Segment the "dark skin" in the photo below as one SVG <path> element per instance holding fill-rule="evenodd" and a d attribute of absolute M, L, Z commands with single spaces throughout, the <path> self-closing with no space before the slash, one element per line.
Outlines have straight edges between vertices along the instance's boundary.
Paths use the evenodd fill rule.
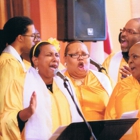
<path fill-rule="evenodd" d="M 120 40 L 121 48 L 122 52 L 128 52 L 131 47 L 137 42 L 140 41 L 140 18 L 135 18 L 137 19 L 132 19 L 128 21 L 123 29 L 127 29 L 123 31 L 121 35 L 121 42 Z M 122 75 L 122 79 L 127 77 L 131 75 L 131 71 L 128 65 L 123 66 L 121 69 L 120 67 L 120 72 Z M 134 34 L 129 33 L 130 29 L 133 33 L 134 31 Z"/>
<path fill-rule="evenodd" d="M 31 97 L 30 102 L 28 107 L 20 111 L 19 116 L 22 121 L 26 121 L 34 114 L 36 107 L 37 103 L 36 98 L 36 94 L 37 93 L 33 92 Z"/>

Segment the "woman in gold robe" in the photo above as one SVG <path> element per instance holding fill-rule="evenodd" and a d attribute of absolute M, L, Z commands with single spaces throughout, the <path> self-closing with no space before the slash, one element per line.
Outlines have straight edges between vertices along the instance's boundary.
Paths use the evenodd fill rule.
<path fill-rule="evenodd" d="M 89 69 L 90 62 L 90 56 L 87 47 L 83 42 L 79 41 L 72 41 L 74 42 L 70 42 L 66 47 L 64 57 L 65 55 L 66 68 L 65 72 L 64 72 L 66 76 L 70 78 L 75 88 L 75 92 L 80 103 L 82 111 L 86 120 L 90 121 L 95 120 L 100 120 L 104 119 L 104 115 L 106 106 L 108 102 L 110 94 L 111 94 L 112 90 L 111 84 L 108 78 L 105 74 Z"/>
<path fill-rule="evenodd" d="M 140 108 L 140 42 L 138 42 L 131 47 L 129 51 L 129 58 L 128 62 L 132 75 L 124 79 L 116 85 L 111 96 L 108 104 L 106 110 L 105 115 L 105 119 L 119 119 L 122 115 L 124 113 L 132 111 L 139 110 Z M 121 139 L 122 140 L 140 140 L 140 121 L 139 119 Z M 137 117 L 140 118 L 140 114 L 138 113 Z"/>
<path fill-rule="evenodd" d="M 5 140 L 18 140 L 23 139 L 21 140 L 27 139 L 25 140 L 32 139 L 48 139 L 51 135 L 59 126 L 63 125 L 67 125 L 71 123 L 71 122 L 75 122 L 82 121 L 82 119 L 78 113 L 74 104 L 68 92 L 63 85 L 63 80 L 57 76 L 54 76 L 54 71 L 58 68 L 60 59 L 59 58 L 59 54 L 54 46 L 46 41 L 42 41 L 37 44 L 32 48 L 30 53 L 31 63 L 32 67 L 28 70 L 26 75 L 22 75 L 13 79 L 6 92 L 4 99 L 4 111 L 2 114 L 1 124 L 2 128 L 2 135 Z M 76 102 L 76 97 L 74 97 Z"/>

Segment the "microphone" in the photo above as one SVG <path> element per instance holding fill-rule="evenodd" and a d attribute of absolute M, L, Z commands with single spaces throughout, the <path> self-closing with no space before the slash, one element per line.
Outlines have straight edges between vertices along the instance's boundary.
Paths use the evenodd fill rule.
<path fill-rule="evenodd" d="M 66 77 L 67 76 L 64 76 L 57 68 L 54 72 L 54 76 L 55 75 L 59 76 L 62 80 L 67 81 L 68 81 Z"/>
<path fill-rule="evenodd" d="M 79 108 L 75 100 L 73 95 L 71 86 L 68 79 L 67 80 L 66 76 L 64 76 L 57 68 L 54 72 L 54 75 L 56 75 L 60 77 L 60 78 L 64 80 L 64 86 L 67 90 L 73 102 L 74 103 L 77 110 L 77 111 L 82 118 L 86 124 L 91 134 L 90 140 L 97 140 L 95 136 L 89 123 L 87 122 Z M 68 83 L 71 90 L 71 93 L 70 91 L 67 84 Z"/>
<path fill-rule="evenodd" d="M 107 75 L 107 71 L 106 70 L 101 64 L 97 63 L 90 58 L 90 63 L 96 66 L 99 72 L 102 72 L 103 69 L 106 73 Z"/>

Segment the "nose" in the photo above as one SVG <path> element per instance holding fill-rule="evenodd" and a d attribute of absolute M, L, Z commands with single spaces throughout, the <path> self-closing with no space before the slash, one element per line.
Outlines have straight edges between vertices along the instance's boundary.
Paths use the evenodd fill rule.
<path fill-rule="evenodd" d="M 127 33 L 125 29 L 121 34 L 121 37 L 125 36 Z"/>
<path fill-rule="evenodd" d="M 78 59 L 83 59 L 83 56 L 81 55 L 79 55 Z"/>
<path fill-rule="evenodd" d="M 36 44 L 41 41 L 41 38 L 39 37 L 35 37 L 34 40 L 35 44 Z"/>
<path fill-rule="evenodd" d="M 54 54 L 52 58 L 54 62 L 55 61 L 60 61 L 60 58 Z"/>
<path fill-rule="evenodd" d="M 133 60 L 132 57 L 129 57 L 128 62 L 128 64 L 132 63 Z"/>

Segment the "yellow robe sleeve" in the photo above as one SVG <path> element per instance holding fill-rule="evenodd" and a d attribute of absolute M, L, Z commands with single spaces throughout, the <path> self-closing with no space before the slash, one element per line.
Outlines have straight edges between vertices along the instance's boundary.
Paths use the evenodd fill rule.
<path fill-rule="evenodd" d="M 23 77 L 19 77 L 11 82 L 8 86 L 8 88 L 5 94 L 4 99 L 4 107 L 3 105 L 4 112 L 2 113 L 1 120 L 2 135 L 4 140 L 19 140 L 23 139 L 21 136 L 21 134 L 18 126 L 17 117 L 18 112 L 23 109 L 23 94 L 22 96 L 23 91 L 24 77 L 23 79 L 24 75 Z"/>
<path fill-rule="evenodd" d="M 118 93 L 119 85 L 117 85 L 114 89 L 111 95 L 107 106 L 106 109 L 104 118 L 107 119 L 116 119 L 117 116 L 115 110 L 115 96 L 117 91 Z"/>
<path fill-rule="evenodd" d="M 12 80 L 17 76 L 23 73 L 24 73 L 23 69 L 19 61 L 15 59 L 12 55 L 5 53 L 3 53 L 0 57 L 0 115 L 3 111 L 3 104 L 4 98 L 3 100 L 6 91 Z"/>
<path fill-rule="evenodd" d="M 140 110 L 140 85 L 136 79 L 131 76 L 127 78 L 126 78 L 120 82 L 116 85 L 111 96 L 108 104 L 106 108 L 105 115 L 105 119 L 119 119 L 122 115 L 123 113 L 132 111 L 136 110 Z M 140 120 L 138 120 L 129 130 L 129 131 L 125 133 L 125 135 L 120 139 L 123 140 L 140 140 Z M 139 113 L 138 115 L 138 119 L 140 117 Z"/>

